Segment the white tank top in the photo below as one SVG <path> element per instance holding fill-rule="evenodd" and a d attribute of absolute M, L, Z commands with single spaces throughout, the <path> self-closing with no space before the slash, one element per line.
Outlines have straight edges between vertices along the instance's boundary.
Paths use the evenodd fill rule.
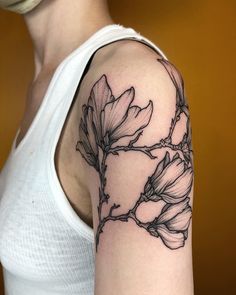
<path fill-rule="evenodd" d="M 76 213 L 71 206 L 61 186 L 55 169 L 54 156 L 57 143 L 79 83 L 88 62 L 96 50 L 112 42 L 124 39 L 133 39 L 147 44 L 165 58 L 163 52 L 151 42 L 137 33 L 132 28 L 125 28 L 119 25 L 108 25 L 99 30 L 84 43 L 65 58 L 57 68 L 54 74 L 38 111 L 31 125 L 22 141 L 15 148 L 15 143 L 19 130 L 15 137 L 10 154 L 0 175 L 0 260 L 3 267 L 5 290 L 5 295 L 47 295 L 51 294 L 72 295 L 94 295 L 94 245 L 93 230 Z"/>

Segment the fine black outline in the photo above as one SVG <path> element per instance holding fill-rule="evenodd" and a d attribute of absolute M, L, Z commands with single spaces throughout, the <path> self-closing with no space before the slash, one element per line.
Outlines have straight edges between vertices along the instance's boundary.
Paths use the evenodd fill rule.
<path fill-rule="evenodd" d="M 168 135 L 157 143 L 150 146 L 143 145 L 143 146 L 136 145 L 145 128 L 149 123 L 151 119 L 153 111 L 153 104 L 151 100 L 143 109 L 136 105 L 132 105 L 135 95 L 135 91 L 133 87 L 125 91 L 117 98 L 113 96 L 112 91 L 107 81 L 106 75 L 103 75 L 93 86 L 87 104 L 84 104 L 82 110 L 83 114 L 79 126 L 79 135 L 80 139 L 77 143 L 76 148 L 88 164 L 93 167 L 98 172 L 100 181 L 99 192 L 99 200 L 97 208 L 98 214 L 98 224 L 95 239 L 97 252 L 100 236 L 107 221 L 122 221 L 126 222 L 132 218 L 138 226 L 145 229 L 150 235 L 160 238 L 165 246 L 172 250 L 183 247 L 188 236 L 188 229 L 192 214 L 189 195 L 192 188 L 193 178 L 193 152 L 191 142 L 191 130 L 189 114 L 189 109 L 184 92 L 184 83 L 181 75 L 174 65 L 162 57 L 156 60 L 163 65 L 176 89 L 176 107 L 175 114 L 171 121 Z M 104 203 L 108 204 L 110 197 L 106 192 L 106 173 L 107 167 L 106 160 L 109 155 L 118 156 L 121 151 L 127 152 L 134 151 L 143 153 L 151 159 L 158 158 L 151 152 L 164 148 L 168 148 L 177 153 L 171 159 L 169 151 L 166 151 L 164 158 L 159 162 L 153 174 L 148 177 L 142 192 L 133 207 L 124 214 L 114 215 L 114 210 L 120 207 L 120 204 L 113 203 L 107 216 L 102 217 L 102 209 Z M 136 215 L 136 210 L 141 203 L 150 201 L 155 202 L 161 201 L 165 202 L 160 214 L 151 222 L 141 222 Z M 182 113 L 186 115 L 186 132 L 181 141 L 177 144 L 172 144 L 172 136 L 176 125 L 179 120 Z M 119 139 L 125 137 L 130 139 L 128 145 L 119 145 Z"/>

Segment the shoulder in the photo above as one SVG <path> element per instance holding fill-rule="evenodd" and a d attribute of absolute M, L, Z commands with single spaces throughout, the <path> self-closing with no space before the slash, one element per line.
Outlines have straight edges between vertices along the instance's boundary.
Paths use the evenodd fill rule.
<path fill-rule="evenodd" d="M 86 98 L 90 95 L 91 90 L 96 83 L 103 81 L 102 77 L 104 76 L 114 96 L 117 97 L 126 90 L 132 87 L 135 91 L 135 101 L 142 104 L 150 100 L 158 102 L 165 101 L 166 105 L 168 98 L 170 99 L 169 104 L 173 104 L 175 100 L 176 90 L 183 96 L 184 87 L 182 77 L 180 72 L 173 63 L 165 59 L 148 46 L 136 41 L 130 41 L 124 40 L 108 45 L 101 49 L 95 54 L 88 71 L 81 82 L 79 94 L 80 94 L 80 101 L 82 104 L 86 102 Z"/>
<path fill-rule="evenodd" d="M 80 123 L 81 134 L 89 133 L 88 128 L 91 128 L 90 134 L 97 132 L 96 136 L 101 137 L 103 141 L 100 145 L 105 144 L 106 139 L 111 144 L 122 137 L 134 137 L 140 133 L 145 128 L 141 141 L 145 144 L 152 144 L 157 138 L 161 139 L 168 135 L 171 124 L 171 120 L 179 121 L 181 113 L 183 117 L 181 121 L 188 120 L 188 106 L 185 97 L 183 79 L 178 69 L 169 61 L 165 59 L 149 47 L 138 42 L 128 41 L 121 41 L 107 46 L 97 52 L 81 84 L 79 95 L 79 107 L 82 120 Z M 187 130 L 183 123 L 177 133 L 182 137 Z M 93 138 L 92 142 L 96 142 L 98 138 Z M 98 150 L 97 149 L 94 143 L 94 150 Z"/>
<path fill-rule="evenodd" d="M 134 41 L 125 40 L 121 41 L 115 42 L 102 48 L 96 52 L 93 59 L 88 73 L 85 78 L 86 81 L 90 79 L 94 81 L 99 78 L 102 74 L 107 74 L 113 80 L 119 81 L 119 86 L 122 81 L 135 85 L 138 82 L 146 83 L 148 81 L 150 86 L 155 86 L 158 82 L 163 84 L 163 82 L 169 84 L 167 86 L 171 87 L 171 82 L 165 65 L 171 64 L 150 47 L 140 42 Z M 180 74 L 176 67 L 172 67 L 172 71 L 176 71 L 176 74 Z"/>
<path fill-rule="evenodd" d="M 116 108 L 116 112 L 121 112 L 120 106 L 125 107 L 126 102 L 128 110 L 131 106 L 136 106 L 140 109 L 149 110 L 152 114 L 152 118 L 150 126 L 150 131 L 152 134 L 158 131 L 153 127 L 158 124 L 160 127 L 159 132 L 162 128 L 166 129 L 169 119 L 174 116 L 176 109 L 176 105 L 182 108 L 187 108 L 187 103 L 184 94 L 184 86 L 183 79 L 180 72 L 173 63 L 165 59 L 149 47 L 139 42 L 131 41 L 119 41 L 104 47 L 95 54 L 88 71 L 84 77 L 79 90 L 79 107 L 82 111 L 83 106 L 91 105 L 93 99 L 93 110 L 97 104 L 101 106 L 100 113 L 107 103 L 122 96 L 122 100 Z"/>

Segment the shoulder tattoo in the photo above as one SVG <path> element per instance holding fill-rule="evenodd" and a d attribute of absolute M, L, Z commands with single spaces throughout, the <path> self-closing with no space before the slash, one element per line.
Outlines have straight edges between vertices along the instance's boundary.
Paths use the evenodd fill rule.
<path fill-rule="evenodd" d="M 96 82 L 92 88 L 87 104 L 83 105 L 82 116 L 79 127 L 79 138 L 76 147 L 86 162 L 97 171 L 99 176 L 98 203 L 97 209 L 98 221 L 95 239 L 97 251 L 99 240 L 105 225 L 109 221 L 121 221 L 126 222 L 130 219 L 134 220 L 137 226 L 156 238 L 160 238 L 165 246 L 172 250 L 183 247 L 188 236 L 188 230 L 193 212 L 190 203 L 190 193 L 193 182 L 193 154 L 191 142 L 191 131 L 188 105 L 184 93 L 184 83 L 181 75 L 175 67 L 167 60 L 161 58 L 157 60 L 164 67 L 176 89 L 176 103 L 175 114 L 171 121 L 168 134 L 158 142 L 150 146 L 138 144 L 139 139 L 152 118 L 153 108 L 152 100 L 143 108 L 132 104 L 135 96 L 135 92 L 133 86 L 118 97 L 114 97 L 105 74 Z M 110 204 L 108 216 L 102 217 L 102 211 L 104 203 L 109 204 L 110 197 L 106 192 L 106 180 L 107 160 L 108 156 L 118 157 L 121 152 L 138 152 L 143 153 L 153 161 L 158 158 L 152 153 L 158 149 L 166 149 L 163 159 L 158 159 L 155 170 L 149 176 L 133 207 L 123 214 L 117 215 L 113 212 L 121 205 L 114 203 Z M 144 202 L 160 202 L 164 202 L 161 212 L 150 222 L 141 222 L 136 215 L 136 211 L 139 205 Z M 172 136 L 181 114 L 186 115 L 186 131 L 179 144 L 172 144 Z M 124 137 L 128 138 L 128 145 L 119 144 L 119 140 Z"/>

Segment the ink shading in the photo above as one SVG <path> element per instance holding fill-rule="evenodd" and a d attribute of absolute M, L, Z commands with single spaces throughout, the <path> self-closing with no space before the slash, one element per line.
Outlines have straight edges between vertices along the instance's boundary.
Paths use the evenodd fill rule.
<path fill-rule="evenodd" d="M 175 114 L 171 121 L 169 131 L 166 137 L 151 146 L 138 145 L 138 141 L 144 130 L 148 125 L 151 119 L 153 111 L 153 104 L 151 100 L 143 109 L 134 104 L 135 91 L 133 87 L 125 91 L 118 97 L 114 97 L 105 74 L 96 82 L 92 88 L 87 104 L 83 105 L 82 116 L 79 127 L 79 140 L 76 147 L 86 162 L 96 170 L 99 176 L 100 184 L 98 191 L 98 204 L 97 208 L 98 218 L 95 240 L 97 251 L 100 237 L 103 232 L 105 226 L 108 221 L 121 221 L 126 222 L 130 219 L 134 220 L 137 226 L 156 238 L 160 238 L 165 246 L 172 250 L 183 247 L 188 236 L 188 229 L 190 224 L 192 213 L 189 196 L 192 188 L 193 180 L 193 154 L 191 142 L 191 131 L 189 113 L 189 109 L 184 92 L 184 83 L 181 75 L 172 63 L 160 57 L 157 61 L 164 67 L 176 89 L 176 105 Z M 133 207 L 124 214 L 115 215 L 114 211 L 121 206 L 115 203 L 111 204 L 108 215 L 103 218 L 102 211 L 104 203 L 109 204 L 110 195 L 106 193 L 106 184 L 107 156 L 117 157 L 122 152 L 138 152 L 143 153 L 152 160 L 156 159 L 154 150 L 168 148 L 175 153 L 171 158 L 169 151 L 165 151 L 165 156 L 158 163 L 155 170 L 148 178 L 143 189 Z M 136 210 L 142 202 L 158 202 L 163 200 L 164 204 L 159 215 L 153 220 L 149 222 L 141 222 L 136 215 Z M 172 135 L 182 113 L 186 116 L 186 131 L 181 141 L 177 144 L 172 144 Z M 118 145 L 121 138 L 128 139 L 128 145 Z"/>

